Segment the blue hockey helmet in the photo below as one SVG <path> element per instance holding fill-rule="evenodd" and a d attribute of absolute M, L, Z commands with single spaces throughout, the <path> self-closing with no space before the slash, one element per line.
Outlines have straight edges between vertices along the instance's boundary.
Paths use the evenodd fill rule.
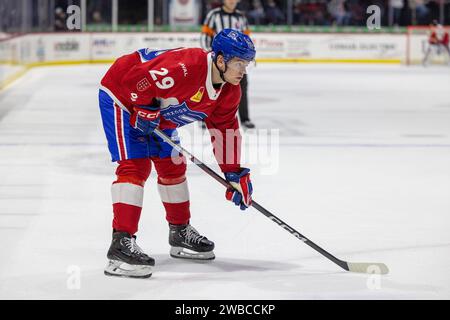
<path fill-rule="evenodd" d="M 212 45 L 212 50 L 214 53 L 216 59 L 219 54 L 223 55 L 225 63 L 226 63 L 235 57 L 248 61 L 252 61 L 255 59 L 256 51 L 253 43 L 249 36 L 239 31 L 232 29 L 223 29 L 213 38 Z"/>

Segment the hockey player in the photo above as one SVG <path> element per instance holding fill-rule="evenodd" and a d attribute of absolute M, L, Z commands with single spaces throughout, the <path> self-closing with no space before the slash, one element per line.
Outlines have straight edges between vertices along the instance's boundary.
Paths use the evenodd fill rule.
<path fill-rule="evenodd" d="M 428 47 L 427 51 L 423 60 L 423 64 L 425 67 L 428 63 L 428 59 L 432 50 L 435 50 L 439 55 L 442 49 L 448 54 L 447 59 L 448 64 L 450 61 L 449 35 L 449 34 L 435 19 L 430 26 L 431 28 L 431 32 L 428 39 Z"/>
<path fill-rule="evenodd" d="M 241 95 L 239 83 L 243 77 L 249 64 L 254 61 L 255 51 L 253 43 L 247 35 L 231 29 L 225 29 L 214 38 L 211 53 L 199 48 L 182 48 L 155 51 L 143 49 L 121 57 L 113 64 L 102 79 L 99 94 L 100 111 L 112 161 L 117 161 L 116 178 L 111 187 L 114 216 L 112 242 L 107 255 L 109 261 L 104 272 L 108 275 L 135 277 L 150 277 L 155 260 L 146 254 L 136 243 L 136 234 L 143 203 L 144 184 L 149 176 L 152 162 L 156 170 L 159 195 L 165 209 L 169 230 L 170 256 L 177 258 L 208 260 L 214 259 L 214 244 L 190 225 L 190 202 L 187 181 L 185 176 L 186 164 L 185 158 L 152 132 L 157 127 L 171 137 L 172 141 L 179 143 L 176 129 L 193 121 L 204 120 L 211 134 L 215 156 L 226 179 L 240 186 L 241 192 L 226 190 L 226 198 L 245 210 L 250 204 L 252 191 L 249 169 L 240 167 L 240 144 L 239 123 L 236 116 Z"/>

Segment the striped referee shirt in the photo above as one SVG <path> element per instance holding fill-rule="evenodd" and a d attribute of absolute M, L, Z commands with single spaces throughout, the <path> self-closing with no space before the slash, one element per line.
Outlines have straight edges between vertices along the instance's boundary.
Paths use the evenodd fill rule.
<path fill-rule="evenodd" d="M 204 21 L 201 32 L 201 47 L 206 50 L 211 50 L 211 45 L 213 37 L 222 30 L 226 28 L 238 30 L 248 35 L 250 34 L 248 22 L 244 14 L 240 11 L 236 10 L 232 13 L 228 13 L 224 11 L 222 7 L 220 7 L 210 11 L 207 15 Z"/>

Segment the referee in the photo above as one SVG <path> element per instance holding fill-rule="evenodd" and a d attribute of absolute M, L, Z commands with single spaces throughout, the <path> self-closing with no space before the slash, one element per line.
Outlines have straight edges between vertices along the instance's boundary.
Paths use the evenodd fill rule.
<path fill-rule="evenodd" d="M 250 34 L 248 22 L 244 14 L 235 8 L 240 0 L 223 0 L 223 5 L 210 11 L 207 15 L 203 24 L 200 39 L 202 48 L 209 51 L 211 50 L 211 45 L 213 37 L 223 29 L 227 28 L 236 29 L 248 35 Z M 255 128 L 255 125 L 250 121 L 248 109 L 248 102 L 247 91 L 248 83 L 246 74 L 245 74 L 240 83 L 242 95 L 239 107 L 239 115 L 241 124 L 244 128 L 249 129 Z"/>

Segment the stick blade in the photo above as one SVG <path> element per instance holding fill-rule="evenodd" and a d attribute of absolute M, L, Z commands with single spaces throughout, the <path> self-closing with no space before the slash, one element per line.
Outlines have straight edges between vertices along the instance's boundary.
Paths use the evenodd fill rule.
<path fill-rule="evenodd" d="M 376 274 L 388 274 L 389 270 L 387 266 L 383 263 L 357 263 L 347 262 L 348 267 L 348 271 L 353 272 L 359 273 Z"/>

